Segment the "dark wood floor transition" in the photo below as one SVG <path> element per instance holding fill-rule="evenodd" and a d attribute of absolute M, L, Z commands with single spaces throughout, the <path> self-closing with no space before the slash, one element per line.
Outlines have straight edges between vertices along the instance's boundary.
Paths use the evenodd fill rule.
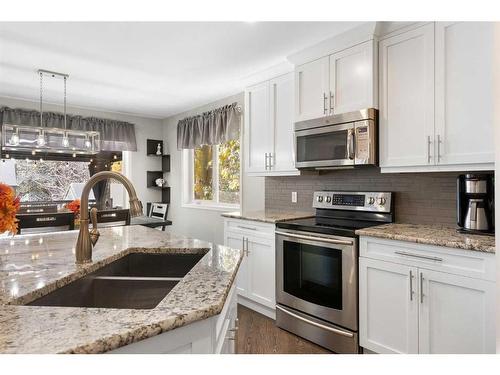
<path fill-rule="evenodd" d="M 241 305 L 238 305 L 238 316 L 239 322 L 238 339 L 236 349 L 238 354 L 326 354 L 331 352 L 306 340 L 292 334 L 275 326 L 274 321 L 260 314 Z"/>

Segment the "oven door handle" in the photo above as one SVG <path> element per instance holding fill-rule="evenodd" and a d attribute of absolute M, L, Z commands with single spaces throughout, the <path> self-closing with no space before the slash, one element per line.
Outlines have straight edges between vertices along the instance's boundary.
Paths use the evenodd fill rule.
<path fill-rule="evenodd" d="M 302 317 L 287 310 L 276 304 L 276 308 L 285 313 L 297 319 L 314 326 L 343 336 L 351 338 L 354 336 L 353 333 L 334 328 L 315 322 Z"/>
<path fill-rule="evenodd" d="M 275 231 L 276 234 L 283 235 L 289 237 L 314 241 L 343 245 L 353 245 L 353 241 L 349 241 L 332 239 L 329 238 L 319 237 L 308 236 L 296 234 L 285 232 L 279 231 Z"/>

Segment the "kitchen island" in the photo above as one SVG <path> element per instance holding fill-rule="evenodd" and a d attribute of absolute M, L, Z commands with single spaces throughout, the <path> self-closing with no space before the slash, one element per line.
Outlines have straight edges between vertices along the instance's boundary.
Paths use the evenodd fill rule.
<path fill-rule="evenodd" d="M 93 263 L 81 265 L 75 265 L 75 247 L 78 231 L 72 231 L 20 236 L 0 240 L 0 353 L 100 353 L 112 351 L 135 352 L 221 352 L 220 336 L 228 325 L 227 312 L 233 290 L 233 284 L 243 255 L 241 251 L 140 226 L 124 226 L 102 229 L 100 238 L 93 251 Z M 132 253 L 203 254 L 201 259 L 153 309 L 124 309 L 44 306 L 29 306 L 25 305 Z M 183 337 L 160 337 L 187 329 L 186 335 L 192 335 L 195 324 L 195 334 L 204 334 L 202 347 L 193 345 L 196 338 L 187 343 L 182 342 Z M 155 351 L 154 343 L 161 345 Z M 216 333 L 210 337 L 212 327 Z M 170 344 L 184 345 L 176 348 Z M 148 342 L 154 345 L 141 345 Z"/>

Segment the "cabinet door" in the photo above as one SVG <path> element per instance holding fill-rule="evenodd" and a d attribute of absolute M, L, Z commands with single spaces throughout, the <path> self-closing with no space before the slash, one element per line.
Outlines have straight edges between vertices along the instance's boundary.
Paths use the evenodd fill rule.
<path fill-rule="evenodd" d="M 419 283 L 423 287 L 419 296 L 419 353 L 495 353 L 495 283 L 476 279 L 439 272 L 419 269 Z"/>
<path fill-rule="evenodd" d="M 248 293 L 248 259 L 245 254 L 240 265 L 236 279 L 236 288 L 238 295 L 241 295 L 247 297 Z M 225 236 L 225 246 L 236 249 L 243 249 L 243 237 L 241 234 L 237 234 L 230 232 L 226 231 Z"/>
<path fill-rule="evenodd" d="M 434 163 L 432 148 L 434 136 L 434 24 L 428 24 L 416 29 L 382 40 L 379 45 L 380 61 L 380 111 L 379 115 L 380 129 L 380 167 L 426 166 Z"/>
<path fill-rule="evenodd" d="M 246 172 L 266 172 L 266 161 L 265 154 L 272 152 L 273 136 L 272 128 L 269 117 L 269 81 L 253 86 L 247 89 L 245 95 L 246 108 L 245 113 L 245 130 L 244 135 L 246 167 Z"/>
<path fill-rule="evenodd" d="M 247 237 L 248 239 L 248 290 L 247 296 L 256 302 L 273 309 L 275 308 L 275 260 L 274 241 L 271 239 L 264 239 L 256 237 Z"/>
<path fill-rule="evenodd" d="M 461 164 L 494 163 L 493 90 L 494 76 L 493 78 L 494 24 L 489 22 L 457 22 L 451 23 L 437 22 L 436 28 L 436 153 L 439 164 Z"/>
<path fill-rule="evenodd" d="M 293 108 L 294 104 L 294 77 L 293 72 L 270 80 L 270 110 L 271 122 L 274 128 L 274 151 L 272 159 L 272 171 L 286 172 L 287 171 L 297 171 L 294 166 L 295 161 L 294 156 L 293 128 L 294 120 Z"/>
<path fill-rule="evenodd" d="M 374 73 L 374 61 L 373 41 L 368 41 L 337 53 L 330 56 L 330 87 L 329 110 L 329 114 L 336 114 L 354 111 L 366 108 L 377 107 L 376 98 L 378 94 L 374 91 L 376 87 L 374 80 L 376 76 Z"/>
<path fill-rule="evenodd" d="M 360 280 L 359 294 L 360 346 L 379 353 L 418 353 L 418 332 L 417 269 L 412 267 L 360 257 L 359 266 L 359 276 Z"/>
<path fill-rule="evenodd" d="M 298 66 L 295 71 L 295 112 L 296 110 L 295 121 L 301 121 L 326 116 L 328 112 L 329 75 L 329 56 Z"/>

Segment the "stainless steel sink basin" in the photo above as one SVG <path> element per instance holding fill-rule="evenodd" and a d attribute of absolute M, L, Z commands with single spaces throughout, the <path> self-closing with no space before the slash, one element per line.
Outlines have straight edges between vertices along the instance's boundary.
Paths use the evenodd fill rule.
<path fill-rule="evenodd" d="M 90 274 L 29 303 L 28 305 L 37 306 L 88 307 L 127 309 L 153 309 L 193 267 L 205 254 L 152 254 L 132 253 Z"/>
<path fill-rule="evenodd" d="M 116 276 L 139 277 L 174 277 L 183 278 L 205 254 L 158 254 L 136 253 L 132 253 L 113 262 L 108 265 L 101 268 L 92 274 L 96 276 Z"/>

